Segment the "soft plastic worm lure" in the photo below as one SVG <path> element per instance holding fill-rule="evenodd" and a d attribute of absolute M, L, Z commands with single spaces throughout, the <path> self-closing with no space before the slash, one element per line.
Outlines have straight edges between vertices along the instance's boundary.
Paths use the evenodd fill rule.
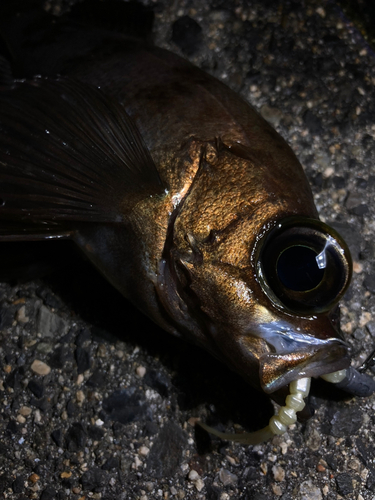
<path fill-rule="evenodd" d="M 293 424 L 297 421 L 297 412 L 303 410 L 306 404 L 305 401 L 309 393 L 311 384 L 311 376 L 294 381 L 289 384 L 289 394 L 286 398 L 285 402 L 285 406 L 280 407 L 278 413 L 270 418 L 268 425 L 262 429 L 251 433 L 234 434 L 228 433 L 223 433 L 201 422 L 197 423 L 208 432 L 224 440 L 228 440 L 242 444 L 255 445 L 268 440 L 274 436 L 283 434 L 287 431 L 289 426 Z M 326 381 L 335 384 L 338 388 L 351 393 L 355 392 L 356 395 L 366 397 L 373 393 L 375 389 L 375 381 L 369 376 L 351 367 L 345 370 L 340 370 L 320 377 Z"/>

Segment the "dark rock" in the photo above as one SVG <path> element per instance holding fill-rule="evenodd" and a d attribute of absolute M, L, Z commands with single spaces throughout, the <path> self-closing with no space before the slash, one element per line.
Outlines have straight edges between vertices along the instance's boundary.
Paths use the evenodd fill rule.
<path fill-rule="evenodd" d="M 30 403 L 33 407 L 34 406 L 44 412 L 45 412 L 51 407 L 50 398 L 49 398 L 46 396 L 45 396 L 40 399 L 32 398 L 30 399 Z"/>
<path fill-rule="evenodd" d="M 77 370 L 78 374 L 84 373 L 86 371 L 90 368 L 91 364 L 90 356 L 89 352 L 85 349 L 81 347 L 77 347 L 75 353 L 75 357 L 77 365 Z"/>
<path fill-rule="evenodd" d="M 120 460 L 118 456 L 112 456 L 103 464 L 102 469 L 108 471 L 114 469 L 118 469 L 120 466 Z"/>
<path fill-rule="evenodd" d="M 71 351 L 68 346 L 62 345 L 58 347 L 57 347 L 53 353 L 49 356 L 48 363 L 51 368 L 55 368 L 59 369 L 63 368 L 68 359 L 71 358 Z"/>
<path fill-rule="evenodd" d="M 361 204 L 350 209 L 348 209 L 349 213 L 354 214 L 352 215 L 362 216 L 369 212 L 369 209 L 367 204 L 365 203 L 361 203 Z"/>
<path fill-rule="evenodd" d="M 356 186 L 361 189 L 366 189 L 368 184 L 367 180 L 363 178 L 359 177 L 358 176 L 355 180 L 356 182 Z"/>
<path fill-rule="evenodd" d="M 85 445 L 87 440 L 87 436 L 86 432 L 81 423 L 74 423 L 69 429 L 65 437 L 65 445 L 68 450 L 73 452 L 78 451 L 83 449 Z"/>
<path fill-rule="evenodd" d="M 105 383 L 105 376 L 103 371 L 99 369 L 96 369 L 93 373 L 91 377 L 87 380 L 86 385 L 90 387 L 95 388 L 102 387 Z"/>
<path fill-rule="evenodd" d="M 194 54 L 199 48 L 201 44 L 202 40 L 202 29 L 198 23 L 187 15 L 185 15 L 176 20 L 173 24 L 172 29 L 172 40 L 185 54 L 190 55 Z"/>
<path fill-rule="evenodd" d="M 57 498 L 57 494 L 55 489 L 51 486 L 48 486 L 42 493 L 40 497 L 40 500 L 53 500 Z"/>
<path fill-rule="evenodd" d="M 337 488 L 339 494 L 343 495 L 347 495 L 353 492 L 353 488 L 352 479 L 351 475 L 348 473 L 344 473 L 337 475 L 336 478 L 335 477 Z"/>
<path fill-rule="evenodd" d="M 371 292 L 371 293 L 375 293 L 375 274 L 367 274 L 363 282 L 363 284 L 367 290 Z"/>
<path fill-rule="evenodd" d="M 343 408 L 336 412 L 335 412 L 331 421 L 331 435 L 335 437 L 350 436 L 354 435 L 361 427 L 363 422 L 363 418 L 361 413 L 355 408 Z"/>
<path fill-rule="evenodd" d="M 10 387 L 16 391 L 20 390 L 22 388 L 21 383 L 25 375 L 25 370 L 23 366 L 15 368 L 7 377 L 6 376 L 5 383 L 6 387 Z"/>
<path fill-rule="evenodd" d="M 0 457 L 9 458 L 9 448 L 4 444 L 0 442 Z"/>
<path fill-rule="evenodd" d="M 87 431 L 89 438 L 90 438 L 95 441 L 99 441 L 103 438 L 104 434 L 104 430 L 99 427 L 94 425 L 95 426 L 89 426 L 87 430 Z"/>
<path fill-rule="evenodd" d="M 1 305 L 0 310 L 0 330 L 4 330 L 11 327 L 13 323 L 14 319 L 14 310 L 10 308 Z"/>
<path fill-rule="evenodd" d="M 73 328 L 71 328 L 66 334 L 62 336 L 59 340 L 60 343 L 72 343 L 75 335 L 75 332 Z"/>
<path fill-rule="evenodd" d="M 150 412 L 149 408 L 144 400 L 142 400 L 142 394 L 137 392 L 134 387 L 127 389 L 119 390 L 115 391 L 112 395 L 105 399 L 102 406 L 104 411 L 107 416 L 107 419 L 115 420 L 124 424 L 134 421 L 144 420 L 148 417 Z"/>
<path fill-rule="evenodd" d="M 336 471 L 338 466 L 337 458 L 335 455 L 331 454 L 329 454 L 324 457 L 327 464 L 333 471 Z"/>
<path fill-rule="evenodd" d="M 54 429 L 56 430 L 52 431 L 51 436 L 52 440 L 56 443 L 57 446 L 61 447 L 63 443 L 63 436 L 62 429 Z"/>
<path fill-rule="evenodd" d="M 321 172 L 318 172 L 312 179 L 313 184 L 317 187 L 321 188 L 323 184 L 323 176 Z"/>
<path fill-rule="evenodd" d="M 16 421 L 12 420 L 10 420 L 7 425 L 6 429 L 8 434 L 13 435 L 17 433 L 19 429 L 19 426 Z"/>
<path fill-rule="evenodd" d="M 245 476 L 246 477 L 242 478 L 246 480 L 246 482 L 253 481 L 257 480 L 259 478 L 260 474 L 259 468 L 254 467 L 250 466 L 252 467 L 247 467 L 245 470 Z"/>
<path fill-rule="evenodd" d="M 13 364 L 16 356 L 14 352 L 10 352 L 12 353 L 6 353 L 4 357 L 4 360 L 6 364 Z"/>
<path fill-rule="evenodd" d="M 345 205 L 349 213 L 360 216 L 366 214 L 369 210 L 368 206 L 363 200 L 363 195 L 356 192 L 351 192 L 345 201 Z"/>
<path fill-rule="evenodd" d="M 12 489 L 14 493 L 22 493 L 25 488 L 25 478 L 22 476 L 17 476 L 12 485 Z"/>
<path fill-rule="evenodd" d="M 321 121 L 321 119 L 319 118 L 308 109 L 303 115 L 303 118 L 305 126 L 309 129 L 312 134 L 319 135 L 319 134 L 323 133 L 323 129 Z"/>
<path fill-rule="evenodd" d="M 369 472 L 366 483 L 366 488 L 373 492 L 375 492 L 375 470 L 373 467 L 369 467 Z"/>
<path fill-rule="evenodd" d="M 62 304 L 60 299 L 58 298 L 49 291 L 43 287 L 39 287 L 36 291 L 36 295 L 43 300 L 44 304 L 49 307 L 57 309 L 61 307 Z"/>
<path fill-rule="evenodd" d="M 206 489 L 207 493 L 206 498 L 207 496 L 207 500 L 219 500 L 223 491 L 222 489 L 215 485 L 210 484 L 206 484 Z"/>
<path fill-rule="evenodd" d="M 9 478 L 6 474 L 1 474 L 0 477 L 0 491 L 5 492 L 9 484 L 10 486 L 11 482 Z"/>
<path fill-rule="evenodd" d="M 346 184 L 346 180 L 344 177 L 335 175 L 335 176 L 332 177 L 332 182 L 333 186 L 337 189 L 340 189 L 345 188 Z"/>
<path fill-rule="evenodd" d="M 375 146 L 375 142 L 373 138 L 373 137 L 368 134 L 364 134 L 361 142 L 364 149 L 369 149 Z"/>
<path fill-rule="evenodd" d="M 375 449 L 374 447 L 370 445 L 366 445 L 362 440 L 363 439 L 358 438 L 356 441 L 356 445 L 358 449 L 359 455 L 359 459 L 360 457 L 365 465 L 366 465 L 372 460 L 375 455 Z"/>
<path fill-rule="evenodd" d="M 147 460 L 147 465 L 148 469 L 153 471 L 156 477 L 160 478 L 162 477 L 167 478 L 172 476 L 175 472 L 179 465 L 183 455 L 184 448 L 186 444 L 186 435 L 175 423 L 167 423 L 160 431 L 154 442 Z"/>
<path fill-rule="evenodd" d="M 27 387 L 34 395 L 35 397 L 39 399 L 43 397 L 45 390 L 45 388 L 43 384 L 38 381 L 34 379 L 31 379 L 28 384 Z"/>
<path fill-rule="evenodd" d="M 164 374 L 156 370 L 151 370 L 145 373 L 144 382 L 150 387 L 156 390 L 160 395 L 164 397 L 168 396 L 168 394 L 171 383 L 168 377 Z"/>
<path fill-rule="evenodd" d="M 75 343 L 78 347 L 82 347 L 85 343 L 91 341 L 92 339 L 91 333 L 89 329 L 87 328 L 83 328 L 78 334 L 76 338 Z"/>
<path fill-rule="evenodd" d="M 61 486 L 65 489 L 71 489 L 74 483 L 75 483 L 75 479 L 71 477 L 72 478 L 63 478 L 61 481 Z"/>
<path fill-rule="evenodd" d="M 97 468 L 93 468 L 92 470 L 87 471 L 82 475 L 81 479 L 81 483 L 84 491 L 93 491 L 98 489 L 98 488 L 106 486 L 107 482 L 107 477 L 106 473 L 102 470 Z"/>
<path fill-rule="evenodd" d="M 120 439 L 124 434 L 124 425 L 117 421 L 115 421 L 112 426 L 113 433 L 115 437 L 115 438 Z"/>
<path fill-rule="evenodd" d="M 78 411 L 76 406 L 72 400 L 69 400 L 66 406 L 66 410 L 69 418 L 71 418 L 77 415 Z"/>
<path fill-rule="evenodd" d="M 149 421 L 148 420 L 145 424 L 144 431 L 145 435 L 148 436 L 152 436 L 158 433 L 160 429 L 160 427 L 157 423 Z"/>

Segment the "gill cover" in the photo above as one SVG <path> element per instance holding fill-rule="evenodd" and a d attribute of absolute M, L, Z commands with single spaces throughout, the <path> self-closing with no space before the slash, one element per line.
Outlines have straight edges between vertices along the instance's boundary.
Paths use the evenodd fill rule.
<path fill-rule="evenodd" d="M 352 262 L 349 250 L 342 238 L 335 230 L 318 220 L 304 217 L 290 217 L 281 221 L 262 239 L 258 254 L 257 267 L 257 275 L 263 290 L 276 307 L 291 313 L 305 316 L 327 313 L 334 307 L 343 295 L 350 282 L 352 271 Z"/>

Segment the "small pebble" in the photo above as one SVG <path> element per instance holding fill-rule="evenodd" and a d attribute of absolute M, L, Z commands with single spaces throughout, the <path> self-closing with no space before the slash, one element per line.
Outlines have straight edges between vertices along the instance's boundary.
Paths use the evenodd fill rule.
<path fill-rule="evenodd" d="M 359 326 L 362 327 L 366 325 L 370 320 L 371 322 L 372 316 L 370 312 L 363 312 L 360 317 L 359 322 Z"/>
<path fill-rule="evenodd" d="M 145 446 L 141 446 L 138 451 L 138 452 L 140 455 L 145 457 L 149 454 L 150 450 L 149 448 Z"/>
<path fill-rule="evenodd" d="M 16 320 L 21 323 L 25 323 L 29 322 L 29 317 L 27 317 L 25 313 L 26 309 L 24 304 L 17 312 L 16 316 Z"/>
<path fill-rule="evenodd" d="M 220 480 L 224 485 L 225 486 L 232 485 L 236 484 L 238 480 L 238 476 L 230 472 L 229 470 L 222 468 L 219 472 L 219 476 Z"/>
<path fill-rule="evenodd" d="M 353 264 L 353 272 L 357 274 L 359 274 L 363 272 L 363 265 L 361 263 L 354 261 Z"/>
<path fill-rule="evenodd" d="M 198 492 L 202 491 L 202 489 L 203 489 L 205 485 L 203 480 L 200 478 L 196 480 L 195 479 L 194 484 L 195 488 L 199 491 Z"/>
<path fill-rule="evenodd" d="M 76 399 L 78 403 L 82 403 L 85 399 L 85 395 L 83 391 L 82 390 L 78 390 L 80 391 L 77 391 L 76 395 Z"/>
<path fill-rule="evenodd" d="M 276 484 L 273 484 L 272 486 L 272 490 L 275 495 L 277 496 L 281 496 L 282 494 L 282 490 L 280 486 Z"/>
<path fill-rule="evenodd" d="M 198 479 L 200 477 L 198 473 L 198 472 L 192 469 L 192 471 L 191 469 L 188 475 L 188 477 L 190 481 L 194 481 Z"/>
<path fill-rule="evenodd" d="M 40 476 L 38 474 L 34 473 L 33 474 L 29 476 L 28 481 L 34 484 L 38 482 L 40 478 Z"/>
<path fill-rule="evenodd" d="M 38 360 L 34 360 L 34 361 L 31 366 L 31 370 L 35 373 L 42 376 L 48 375 L 51 371 L 51 368 L 47 364 L 42 361 Z"/>
<path fill-rule="evenodd" d="M 30 407 L 24 406 L 20 409 L 19 413 L 24 416 L 28 416 L 32 413 L 32 409 Z"/>
<path fill-rule="evenodd" d="M 272 469 L 273 474 L 275 481 L 282 482 L 280 481 L 284 481 L 285 477 L 285 472 L 283 468 L 279 466 L 273 466 Z"/>
<path fill-rule="evenodd" d="M 145 367 L 140 365 L 136 369 L 136 374 L 141 378 L 143 378 L 144 377 L 146 373 L 146 369 Z"/>

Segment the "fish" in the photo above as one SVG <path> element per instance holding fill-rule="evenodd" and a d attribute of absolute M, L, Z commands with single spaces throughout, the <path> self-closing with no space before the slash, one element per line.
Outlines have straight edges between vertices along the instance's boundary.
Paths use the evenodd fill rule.
<path fill-rule="evenodd" d="M 254 445 L 286 430 L 304 408 L 311 378 L 319 376 L 354 395 L 367 396 L 375 391 L 375 380 L 351 366 L 351 354 L 339 328 L 338 305 L 350 282 L 353 267 L 348 247 L 337 231 L 320 221 L 310 187 L 300 162 L 283 138 L 249 104 L 227 86 L 174 53 L 158 48 L 149 41 L 152 14 L 139 4 L 108 0 L 104 2 L 90 0 L 73 7 L 70 13 L 55 21 L 44 12 L 35 17 L 22 2 L 17 18 L 4 6 L 0 26 L 5 48 L 0 59 L 0 242 L 71 239 L 114 287 L 165 331 L 204 348 L 254 387 L 283 406 L 263 430 L 231 436 L 200 423 L 207 430 L 219 436 Z"/>

